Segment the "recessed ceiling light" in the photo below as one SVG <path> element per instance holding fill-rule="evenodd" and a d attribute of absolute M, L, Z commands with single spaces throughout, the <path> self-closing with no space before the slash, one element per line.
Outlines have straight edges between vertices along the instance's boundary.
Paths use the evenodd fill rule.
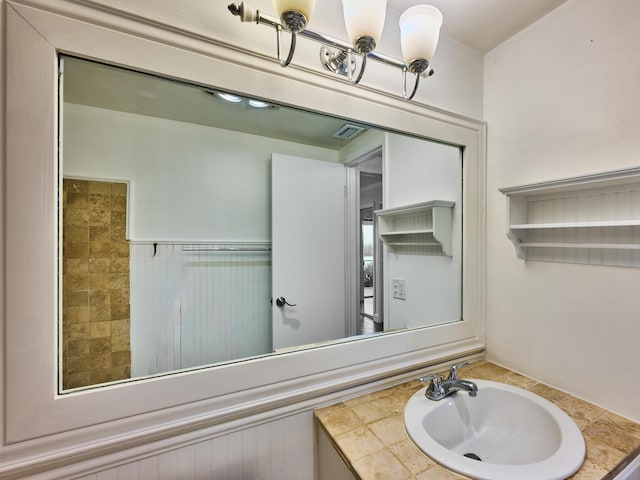
<path fill-rule="evenodd" d="M 238 96 L 232 94 L 221 92 L 216 92 L 217 93 L 215 95 L 219 98 L 228 102 L 234 103 L 238 103 L 242 102 L 242 98 Z"/>
<path fill-rule="evenodd" d="M 251 98 L 248 102 L 251 107 L 258 108 L 268 108 L 272 106 L 268 103 L 263 101 L 252 99 Z"/>

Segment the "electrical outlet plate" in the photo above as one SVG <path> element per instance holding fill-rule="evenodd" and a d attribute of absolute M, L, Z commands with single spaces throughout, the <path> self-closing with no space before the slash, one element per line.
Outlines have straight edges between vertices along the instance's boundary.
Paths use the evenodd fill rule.
<path fill-rule="evenodd" d="M 404 279 L 392 279 L 392 294 L 393 298 L 402 300 L 406 300 L 406 283 Z"/>

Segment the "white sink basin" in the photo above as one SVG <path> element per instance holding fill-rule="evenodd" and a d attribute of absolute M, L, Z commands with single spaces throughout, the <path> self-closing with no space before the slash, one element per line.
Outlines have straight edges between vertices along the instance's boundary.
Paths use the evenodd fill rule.
<path fill-rule="evenodd" d="M 405 408 L 404 421 L 407 432 L 415 444 L 432 459 L 449 469 L 472 478 L 487 480 L 560 480 L 568 478 L 580 468 L 585 458 L 585 444 L 581 432 L 571 418 L 552 403 L 532 393 L 516 387 L 491 381 L 473 380 L 478 386 L 477 397 L 470 397 L 467 392 L 459 391 L 440 401 L 427 400 L 424 395 L 426 389 L 422 389 L 412 396 Z M 481 460 L 469 458 L 475 455 Z"/>

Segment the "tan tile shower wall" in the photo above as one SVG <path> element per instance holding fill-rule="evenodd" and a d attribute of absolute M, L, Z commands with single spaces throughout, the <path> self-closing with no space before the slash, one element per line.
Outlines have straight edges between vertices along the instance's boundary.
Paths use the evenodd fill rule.
<path fill-rule="evenodd" d="M 130 261 L 129 244 L 126 238 L 127 184 L 85 180 L 63 179 L 63 327 L 63 388 L 67 389 L 130 378 L 131 353 L 130 348 L 130 304 L 129 269 Z"/>

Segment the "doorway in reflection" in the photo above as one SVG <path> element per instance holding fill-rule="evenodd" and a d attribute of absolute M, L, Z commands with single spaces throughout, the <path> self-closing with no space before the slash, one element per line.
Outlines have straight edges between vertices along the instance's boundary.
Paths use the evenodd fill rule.
<path fill-rule="evenodd" d="M 361 235 L 360 256 L 360 278 L 359 301 L 359 327 L 358 334 L 368 334 L 383 331 L 383 316 L 376 304 L 381 301 L 380 294 L 376 295 L 376 286 L 382 282 L 382 271 L 378 272 L 378 265 L 382 260 L 376 253 L 375 248 L 377 228 L 375 228 L 374 208 L 368 207 L 360 210 L 360 231 Z"/>
<path fill-rule="evenodd" d="M 358 334 L 369 334 L 384 331 L 383 298 L 383 266 L 382 243 L 378 236 L 378 228 L 375 212 L 382 208 L 383 189 L 382 156 L 376 155 L 371 159 L 359 164 L 359 206 L 360 212 L 359 219 L 360 223 L 359 230 L 360 235 L 359 256 L 359 291 L 358 295 L 359 309 L 359 315 Z"/>

